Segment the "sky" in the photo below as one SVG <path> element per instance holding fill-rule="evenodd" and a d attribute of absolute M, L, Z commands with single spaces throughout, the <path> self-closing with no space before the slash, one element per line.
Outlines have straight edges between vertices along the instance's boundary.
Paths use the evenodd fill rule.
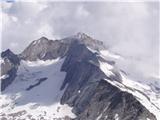
<path fill-rule="evenodd" d="M 13 52 L 18 53 L 22 52 L 27 46 L 32 41 L 44 36 L 50 39 L 59 39 L 73 35 L 79 32 L 83 32 L 96 39 L 103 41 L 110 51 L 115 52 L 124 56 L 130 60 L 130 62 L 125 61 L 125 68 L 123 69 L 131 70 L 140 76 L 146 75 L 151 76 L 160 76 L 159 69 L 159 28 L 159 6 L 158 2 L 104 2 L 50 2 L 38 1 L 22 2 L 14 0 L 10 0 L 10 2 L 1 2 L 1 31 L 2 35 L 1 40 L 1 50 L 11 49 Z"/>

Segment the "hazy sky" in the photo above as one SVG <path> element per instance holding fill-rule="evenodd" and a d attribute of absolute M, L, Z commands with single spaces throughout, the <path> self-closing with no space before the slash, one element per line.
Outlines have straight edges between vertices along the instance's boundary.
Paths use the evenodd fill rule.
<path fill-rule="evenodd" d="M 25 47 L 32 41 L 41 37 L 41 36 L 45 36 L 51 39 L 58 39 L 75 34 L 80 31 L 86 33 L 94 38 L 102 41 L 108 46 L 110 50 L 116 52 L 129 58 L 134 60 L 131 62 L 126 64 L 126 68 L 129 69 L 133 67 L 140 70 L 139 74 L 154 74 L 158 75 L 158 69 L 159 65 L 158 61 L 159 57 L 159 7 L 158 2 L 129 2 L 131 3 L 123 2 L 2 2 L 2 17 L 2 50 L 9 48 L 16 53 L 22 52 Z"/>

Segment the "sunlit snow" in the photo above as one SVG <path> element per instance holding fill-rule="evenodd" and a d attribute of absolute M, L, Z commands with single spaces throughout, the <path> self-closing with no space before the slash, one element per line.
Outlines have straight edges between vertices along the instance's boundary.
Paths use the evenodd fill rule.
<path fill-rule="evenodd" d="M 36 119 L 41 119 L 39 118 L 43 117 L 48 120 L 50 120 L 54 118 L 63 118 L 66 116 L 73 118 L 76 116 L 71 112 L 72 108 L 67 105 L 61 105 L 60 103 L 60 99 L 64 91 L 60 91 L 60 87 L 65 77 L 66 72 L 60 72 L 60 69 L 64 59 L 55 59 L 57 60 L 39 61 L 33 62 L 25 61 L 21 61 L 21 64 L 18 70 L 16 79 L 14 81 L 0 96 L 0 117 L 1 119 L 4 114 L 8 118 L 12 119 L 12 116 L 8 116 L 11 114 L 12 115 L 16 113 L 23 112 L 23 115 L 19 116 L 17 116 L 18 118 L 16 119 L 25 119 L 29 117 L 29 116 Z M 40 78 L 47 78 L 46 80 L 37 86 L 36 86 L 30 90 L 26 90 L 29 86 L 35 84 Z"/>

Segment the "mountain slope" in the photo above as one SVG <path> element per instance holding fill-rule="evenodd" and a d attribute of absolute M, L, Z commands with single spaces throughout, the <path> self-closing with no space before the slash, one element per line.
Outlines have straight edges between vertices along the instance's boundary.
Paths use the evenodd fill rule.
<path fill-rule="evenodd" d="M 44 37 L 32 42 L 18 57 L 21 61 L 17 66 L 18 71 L 15 71 L 15 78 L 12 79 L 12 83 L 5 88 L 0 96 L 1 101 L 0 104 L 1 111 L 0 112 L 0 118 L 7 119 L 42 119 L 46 120 L 55 119 L 62 119 L 67 120 L 71 119 L 80 120 L 158 120 L 159 118 L 160 108 L 158 102 L 160 99 L 160 95 L 158 91 L 152 89 L 148 86 L 134 81 L 127 76 L 124 71 L 117 68 L 116 63 L 113 59 L 121 59 L 121 56 L 108 52 L 102 42 L 94 39 L 83 33 L 78 33 L 78 34 L 59 40 L 52 41 Z M 2 81 L 9 81 L 5 77 Z M 8 71 L 3 75 L 7 75 L 9 71 Z"/>
<path fill-rule="evenodd" d="M 107 61 L 105 60 L 96 53 L 94 53 L 87 48 L 86 46 L 75 43 L 70 49 L 69 55 L 65 60 L 64 64 L 62 66 L 62 71 L 66 71 L 67 75 L 62 86 L 62 89 L 66 83 L 67 87 L 62 97 L 61 102 L 62 104 L 66 103 L 73 107 L 73 112 L 79 116 L 75 119 L 82 120 L 88 120 L 96 118 L 102 120 L 107 116 L 108 117 L 104 119 L 114 119 L 115 115 L 117 115 L 118 116 L 120 120 L 127 119 L 125 120 L 136 119 L 140 119 L 144 120 L 148 118 L 149 119 L 154 120 L 156 119 L 153 114 L 151 114 L 132 94 L 123 91 L 116 86 L 114 86 L 108 81 L 116 81 L 119 83 L 123 82 L 122 81 L 122 77 L 118 71 L 114 66 L 113 62 L 111 61 Z M 104 81 L 105 78 L 106 83 L 102 81 Z M 127 115 L 126 111 L 128 111 Z M 127 102 L 124 101 L 129 101 Z M 101 114 L 104 113 L 103 115 Z"/>

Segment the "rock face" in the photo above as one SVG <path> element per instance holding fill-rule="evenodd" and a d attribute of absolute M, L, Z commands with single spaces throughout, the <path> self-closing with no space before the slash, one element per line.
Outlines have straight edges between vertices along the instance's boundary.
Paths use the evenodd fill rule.
<path fill-rule="evenodd" d="M 142 120 L 146 120 L 147 118 L 151 120 L 156 120 L 156 119 L 153 114 L 152 114 L 143 106 L 142 106 L 140 102 L 135 99 L 133 95 L 126 92 L 123 92 L 114 86 L 108 83 L 107 81 L 101 80 L 98 85 L 97 87 L 96 85 L 95 91 L 90 99 L 90 100 L 86 106 L 85 110 L 79 114 L 76 120 L 96 120 L 94 119 L 101 120 Z"/>
<path fill-rule="evenodd" d="M 75 35 L 62 39 L 63 42 L 68 43 L 70 44 L 76 40 L 79 40 L 77 41 L 81 44 L 84 44 L 88 47 L 94 50 L 101 50 L 106 48 L 104 44 L 102 44 L 104 43 L 100 41 L 92 38 L 92 37 L 89 36 L 84 33 L 78 32 L 80 33 L 78 33 Z"/>
<path fill-rule="evenodd" d="M 73 111 L 77 116 L 78 117 L 74 120 L 115 120 L 116 118 L 119 120 L 145 120 L 148 118 L 152 120 L 156 120 L 155 116 L 148 111 L 133 95 L 122 91 L 116 87 L 105 81 L 103 79 L 117 80 L 122 78 L 118 75 L 114 73 L 114 76 L 106 76 L 99 68 L 99 61 L 97 60 L 102 59 L 97 54 L 92 52 L 88 49 L 87 48 L 85 44 L 82 44 L 77 41 L 75 41 L 71 46 L 69 50 L 68 54 L 62 66 L 61 70 L 66 72 L 67 74 L 63 84 L 62 85 L 61 89 L 62 89 L 66 88 L 64 93 L 61 99 L 61 104 L 67 104 L 73 107 Z"/>
<path fill-rule="evenodd" d="M 5 51 L 1 53 L 1 57 L 3 60 L 3 62 L 1 64 L 1 76 L 5 76 L 7 77 L 3 77 L 1 80 L 1 91 L 5 90 L 6 87 L 11 84 L 16 76 L 17 68 L 18 70 L 18 65 L 20 64 L 20 60 L 18 56 L 13 53 L 13 52 L 8 49 L 8 50 Z"/>
<path fill-rule="evenodd" d="M 21 59 L 32 61 L 39 60 L 44 60 L 55 59 L 59 57 L 64 57 L 62 56 L 66 55 L 66 53 L 68 48 L 67 44 L 66 44 L 62 42 L 57 40 L 53 41 L 54 40 L 48 40 L 47 38 L 43 37 L 39 39 L 32 42 L 20 55 Z"/>
<path fill-rule="evenodd" d="M 66 84 L 68 84 L 66 89 L 62 97 L 61 102 L 62 104 L 66 103 L 70 105 L 71 106 L 75 106 L 74 108 L 76 113 L 79 113 L 83 111 L 90 100 L 91 97 L 94 92 L 95 92 L 94 89 L 98 84 L 99 79 L 103 77 L 104 75 L 97 66 L 98 66 L 98 61 L 95 54 L 94 54 L 85 47 L 85 45 L 80 44 L 76 42 L 72 44 L 67 57 L 63 65 L 62 66 L 62 71 L 66 71 L 67 73 L 66 77 L 62 86 L 61 89 L 65 88 Z"/>

